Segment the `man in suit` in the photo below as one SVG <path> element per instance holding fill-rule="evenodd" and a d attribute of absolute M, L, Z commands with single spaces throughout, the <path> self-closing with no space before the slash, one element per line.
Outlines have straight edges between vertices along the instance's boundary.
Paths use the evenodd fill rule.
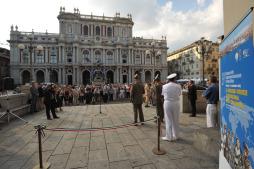
<path fill-rule="evenodd" d="M 54 119 L 60 118 L 56 115 L 55 110 L 56 106 L 55 102 L 56 103 L 54 92 L 54 88 L 53 90 L 52 85 L 49 85 L 45 91 L 44 96 L 44 103 L 46 108 L 46 112 L 47 118 L 48 120 L 52 120 L 50 114 L 50 110 Z"/>
<path fill-rule="evenodd" d="M 33 114 L 35 112 L 37 112 L 37 108 L 36 108 L 38 96 L 39 96 L 38 87 L 37 83 L 36 82 L 32 82 L 32 85 L 30 89 L 31 98 L 31 102 L 30 113 Z"/>
<path fill-rule="evenodd" d="M 131 95 L 130 97 L 132 104 L 133 102 L 134 116 L 134 123 L 137 123 L 137 118 L 139 114 L 139 116 L 140 122 L 144 122 L 144 117 L 142 107 L 143 99 L 143 95 L 145 91 L 144 92 L 144 87 L 140 79 L 139 75 L 136 74 L 134 77 L 134 83 L 131 89 L 130 94 Z M 142 125 L 144 124 L 142 123 L 141 123 Z"/>
<path fill-rule="evenodd" d="M 195 117 L 196 115 L 196 106 L 197 94 L 197 90 L 193 80 L 190 80 L 187 85 L 188 91 L 188 97 L 191 107 L 192 111 L 192 115 L 191 113 L 190 117 Z"/>

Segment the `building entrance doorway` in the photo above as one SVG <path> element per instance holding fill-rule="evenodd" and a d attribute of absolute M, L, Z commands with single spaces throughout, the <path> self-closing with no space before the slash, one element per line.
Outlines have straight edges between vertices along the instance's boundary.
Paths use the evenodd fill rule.
<path fill-rule="evenodd" d="M 68 85 L 72 85 L 73 83 L 72 79 L 72 75 L 67 75 L 67 79 Z"/>

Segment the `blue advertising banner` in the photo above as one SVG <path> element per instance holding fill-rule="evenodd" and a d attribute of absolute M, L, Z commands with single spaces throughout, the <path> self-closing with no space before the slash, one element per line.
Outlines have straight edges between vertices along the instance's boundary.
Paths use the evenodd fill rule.
<path fill-rule="evenodd" d="M 220 97 L 221 101 L 221 139 L 220 162 L 220 166 L 229 166 L 235 169 L 250 169 L 254 168 L 254 59 L 253 36 L 253 17 L 252 10 L 223 42 L 220 47 L 220 51 L 222 55 L 220 66 L 220 85 L 221 93 Z M 222 165 L 224 162 L 228 163 Z"/>

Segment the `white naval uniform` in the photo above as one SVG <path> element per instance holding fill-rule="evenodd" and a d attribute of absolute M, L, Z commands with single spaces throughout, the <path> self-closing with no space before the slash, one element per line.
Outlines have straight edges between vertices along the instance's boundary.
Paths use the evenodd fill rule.
<path fill-rule="evenodd" d="M 207 104 L 206 110 L 207 118 L 207 126 L 208 128 L 215 127 L 216 125 L 216 119 L 217 109 L 217 105 L 215 104 Z"/>
<path fill-rule="evenodd" d="M 180 109 L 180 105 L 179 101 L 180 101 L 181 90 L 181 86 L 175 83 L 171 82 L 164 85 L 163 86 L 162 90 L 162 94 L 164 97 L 164 114 L 166 129 L 166 139 L 171 140 L 177 139 L 179 136 L 179 119 Z"/>

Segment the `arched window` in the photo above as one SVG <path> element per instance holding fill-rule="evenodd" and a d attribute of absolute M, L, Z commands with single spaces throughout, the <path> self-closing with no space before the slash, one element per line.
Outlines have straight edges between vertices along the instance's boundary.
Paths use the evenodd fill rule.
<path fill-rule="evenodd" d="M 83 63 L 90 63 L 91 62 L 89 54 L 89 51 L 88 50 L 84 50 L 83 53 Z"/>
<path fill-rule="evenodd" d="M 68 33 L 72 33 L 72 25 L 70 24 L 68 24 L 68 29 L 67 27 Z"/>
<path fill-rule="evenodd" d="M 150 54 L 148 54 L 146 55 L 145 64 L 151 64 L 151 58 Z"/>
<path fill-rule="evenodd" d="M 83 33 L 84 35 L 88 35 L 88 26 L 86 24 L 83 28 Z"/>
<path fill-rule="evenodd" d="M 107 54 L 107 64 L 113 64 L 113 52 L 112 51 L 108 51 Z"/>
<path fill-rule="evenodd" d="M 109 27 L 107 29 L 107 35 L 108 37 L 112 37 L 112 29 L 113 28 Z"/>
<path fill-rule="evenodd" d="M 98 26 L 96 26 L 95 31 L 97 33 L 94 33 L 98 36 L 100 36 L 100 27 Z"/>
<path fill-rule="evenodd" d="M 95 53 L 95 58 L 94 56 L 95 62 L 96 63 L 102 63 L 101 54 L 102 53 L 98 50 L 96 50 Z"/>

